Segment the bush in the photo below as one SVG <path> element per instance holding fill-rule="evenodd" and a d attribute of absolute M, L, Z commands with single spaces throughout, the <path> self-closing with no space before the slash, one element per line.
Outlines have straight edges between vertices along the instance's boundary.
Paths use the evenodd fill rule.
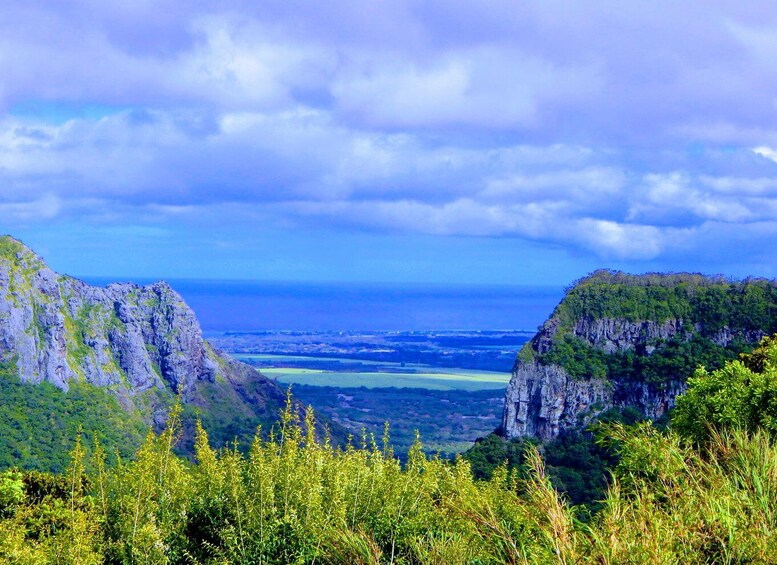
<path fill-rule="evenodd" d="M 679 432 L 697 443 L 704 443 L 715 433 L 732 429 L 740 429 L 752 432 L 760 428 L 773 435 L 777 434 L 777 336 L 770 338 L 765 338 L 752 354 L 742 356 L 741 360 L 729 363 L 722 368 L 711 372 L 701 368 L 688 382 L 688 390 L 678 398 L 671 425 Z"/>

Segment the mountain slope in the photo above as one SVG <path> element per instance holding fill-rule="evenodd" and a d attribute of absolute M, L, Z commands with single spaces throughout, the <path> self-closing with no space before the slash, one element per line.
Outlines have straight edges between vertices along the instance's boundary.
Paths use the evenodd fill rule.
<path fill-rule="evenodd" d="M 216 442 L 228 442 L 236 436 L 245 441 L 252 435 L 258 423 L 267 428 L 275 422 L 286 398 L 284 390 L 255 370 L 216 351 L 204 340 L 195 315 L 178 294 L 163 281 L 145 287 L 132 284 L 111 284 L 104 288 L 91 286 L 71 277 L 59 275 L 46 266 L 42 259 L 19 241 L 7 236 L 0 238 L 0 364 L 6 375 L 28 384 L 48 383 L 66 392 L 73 383 L 100 388 L 116 399 L 128 418 L 159 428 L 163 423 L 176 393 L 180 394 L 190 421 L 197 413 Z M 337 425 L 332 425 L 334 436 L 343 435 Z"/>
<path fill-rule="evenodd" d="M 652 419 L 660 418 L 674 405 L 674 397 L 684 390 L 686 380 L 699 364 L 713 369 L 751 348 L 764 336 L 777 331 L 777 283 L 757 278 L 734 282 L 723 278 L 688 274 L 653 274 L 636 276 L 610 271 L 598 271 L 573 285 L 540 330 L 520 352 L 506 394 L 501 432 L 508 438 L 529 437 L 549 440 L 566 431 L 578 429 L 609 408 L 633 407 Z"/>

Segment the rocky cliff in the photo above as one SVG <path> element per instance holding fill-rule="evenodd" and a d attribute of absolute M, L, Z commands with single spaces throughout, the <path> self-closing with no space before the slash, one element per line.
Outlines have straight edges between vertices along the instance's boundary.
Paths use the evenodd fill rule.
<path fill-rule="evenodd" d="M 185 404 L 197 407 L 205 422 L 216 428 L 253 430 L 257 424 L 274 422 L 284 404 L 286 395 L 276 382 L 214 350 L 203 338 L 199 324 L 193 312 L 170 286 L 163 282 L 145 286 L 130 284 L 112 284 L 106 287 L 96 287 L 52 271 L 39 256 L 14 238 L 0 237 L 0 363 L 24 382 L 33 383 L 49 382 L 66 391 L 74 380 L 108 388 L 130 414 L 139 414 L 148 424 L 162 425 L 171 400 L 177 392 L 181 394 Z"/>
<path fill-rule="evenodd" d="M 607 409 L 631 407 L 652 419 L 662 418 L 673 406 L 675 397 L 684 390 L 686 380 L 698 364 L 714 368 L 758 342 L 763 336 L 777 331 L 777 285 L 772 281 L 750 279 L 738 282 L 687 274 L 633 276 L 609 271 L 599 271 L 573 285 L 551 316 L 519 354 L 506 394 L 501 432 L 507 437 L 534 437 L 547 442 L 565 431 L 582 428 Z"/>

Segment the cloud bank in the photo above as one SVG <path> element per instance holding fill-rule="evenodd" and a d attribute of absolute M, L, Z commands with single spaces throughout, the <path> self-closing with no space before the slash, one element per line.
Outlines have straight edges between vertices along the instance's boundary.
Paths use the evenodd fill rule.
<path fill-rule="evenodd" d="M 518 238 L 607 259 L 642 261 L 729 253 L 762 258 L 762 238 L 777 235 L 777 45 L 777 14 L 769 2 L 719 3 L 428 2 L 256 2 L 190 3 L 169 0 L 120 6 L 94 2 L 8 2 L 0 21 L 0 213 L 9 227 L 63 220 L 157 225 L 174 222 L 200 227 L 220 222 L 400 233 Z"/>

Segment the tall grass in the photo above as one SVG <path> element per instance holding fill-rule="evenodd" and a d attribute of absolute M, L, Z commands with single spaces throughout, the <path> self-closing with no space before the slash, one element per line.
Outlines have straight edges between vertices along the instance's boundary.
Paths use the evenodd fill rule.
<path fill-rule="evenodd" d="M 343 451 L 315 437 L 312 413 L 301 423 L 290 408 L 283 415 L 279 430 L 268 440 L 255 439 L 247 456 L 236 448 L 214 451 L 202 427 L 197 430 L 195 463 L 180 459 L 172 452 L 178 433 L 178 413 L 174 413 L 166 432 L 148 437 L 134 459 L 107 469 L 99 448 L 88 462 L 78 444 L 69 471 L 61 477 L 7 473 L 0 477 L 0 563 L 193 563 L 448 564 L 601 563 L 770 563 L 777 554 L 777 448 L 765 433 L 734 432 L 717 435 L 701 450 L 690 447 L 678 435 L 661 433 L 646 424 L 636 428 L 612 427 L 611 434 L 622 456 L 601 511 L 584 524 L 576 520 L 580 509 L 571 508 L 549 484 L 540 455 L 531 450 L 521 476 L 502 467 L 488 482 L 474 480 L 466 461 L 449 462 L 425 455 L 417 443 L 403 467 L 393 455 L 388 442 L 362 435 Z"/>
<path fill-rule="evenodd" d="M 703 450 L 695 450 L 674 433 L 662 435 L 647 424 L 634 429 L 613 428 L 613 437 L 624 443 L 620 449 L 624 456 L 610 488 L 602 511 L 593 523 L 583 531 L 585 553 L 598 563 L 774 563 L 777 559 L 777 453 L 774 442 L 767 433 L 759 430 L 752 433 L 736 430 L 715 434 Z"/>

